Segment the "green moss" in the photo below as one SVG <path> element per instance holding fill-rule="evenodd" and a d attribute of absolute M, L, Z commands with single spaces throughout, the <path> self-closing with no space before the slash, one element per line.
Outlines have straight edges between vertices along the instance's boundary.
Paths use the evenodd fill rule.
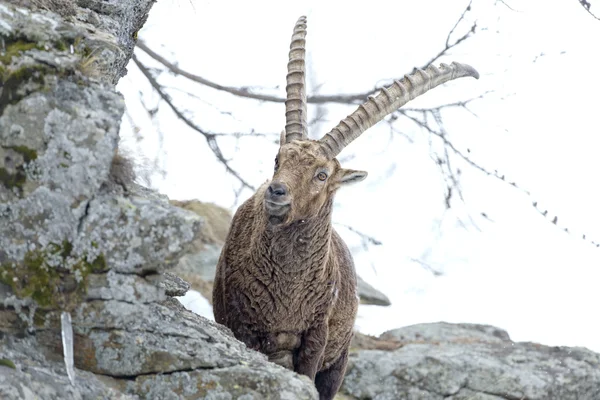
<path fill-rule="evenodd" d="M 28 65 L 15 70 L 7 69 L 0 75 L 0 85 L 3 89 L 0 95 L 0 115 L 2 114 L 5 107 L 10 104 L 15 104 L 25 96 L 34 90 L 28 87 L 27 91 L 23 90 L 19 91 L 22 87 L 22 84 L 29 81 L 37 83 L 42 87 L 44 86 L 44 75 L 48 72 L 50 67 L 41 65 Z"/>
<path fill-rule="evenodd" d="M 16 369 L 15 363 L 8 359 L 3 358 L 1 359 L 0 360 L 0 366 L 8 367 L 9 368 Z"/>
<path fill-rule="evenodd" d="M 21 40 L 10 42 L 5 42 L 5 46 L 4 50 L 0 56 L 0 63 L 8 66 L 11 62 L 13 57 L 20 55 L 21 53 L 35 48 L 39 48 L 36 43 L 28 42 Z"/>
<path fill-rule="evenodd" d="M 56 49 L 60 51 L 66 51 L 69 49 L 69 45 L 65 41 L 61 40 L 59 40 L 54 43 L 55 50 Z"/>
<path fill-rule="evenodd" d="M 0 184 L 9 189 L 17 188 L 17 190 L 22 194 L 22 188 L 26 180 L 26 175 L 24 171 L 21 167 L 18 167 L 16 172 L 14 174 L 9 172 L 4 168 L 0 168 Z"/>
<path fill-rule="evenodd" d="M 105 271 L 107 270 L 107 266 L 105 258 L 101 253 L 90 265 L 93 272 L 100 272 Z"/>
<path fill-rule="evenodd" d="M 5 168 L 0 168 L 0 184 L 10 189 L 17 188 L 20 194 L 27 179 L 27 175 L 25 171 L 25 165 L 33 160 L 37 159 L 37 153 L 36 151 L 25 146 L 2 146 L 2 148 L 12 150 L 22 156 L 25 163 L 16 167 L 16 172 L 12 173 L 8 172 Z"/>
<path fill-rule="evenodd" d="M 30 93 L 37 90 L 50 90 L 45 84 L 45 75 L 55 75 L 59 77 L 71 77 L 75 72 L 71 69 L 64 69 L 38 62 L 32 65 L 30 60 L 24 63 L 13 63 L 13 58 L 18 56 L 27 51 L 34 49 L 42 51 L 48 51 L 43 45 L 21 39 L 9 38 L 5 40 L 5 46 L 0 56 L 0 86 L 2 90 L 0 94 L 0 115 L 2 115 L 4 108 L 9 104 L 14 104 Z M 62 39 L 48 44 L 54 47 L 53 51 L 69 51 L 70 44 Z M 24 82 L 31 82 L 38 83 L 40 87 L 24 87 Z"/>
<path fill-rule="evenodd" d="M 11 266 L 0 266 L 0 282 L 4 283 L 11 287 L 16 296 L 20 298 L 32 298 L 41 306 L 50 306 L 53 301 L 55 291 L 59 283 L 60 278 L 56 269 L 49 268 L 45 265 L 43 252 L 38 251 L 30 251 L 26 253 L 22 266 L 14 268 Z"/>
<path fill-rule="evenodd" d="M 72 244 L 65 240 L 61 244 L 51 243 L 43 250 L 36 250 L 27 252 L 22 263 L 16 266 L 5 264 L 0 264 L 0 282 L 9 286 L 18 298 L 32 298 L 39 306 L 55 309 L 71 309 L 82 300 L 87 292 L 89 274 L 96 271 L 106 270 L 106 262 L 104 256 L 100 255 L 90 262 L 85 254 L 74 259 L 72 254 L 73 248 Z M 54 260 L 57 254 L 62 260 L 61 265 L 55 266 L 48 265 L 47 260 L 51 255 Z M 69 279 L 76 282 L 75 288 L 66 289 L 64 285 L 70 275 L 74 276 Z M 82 279 L 72 279 L 78 276 Z"/>
<path fill-rule="evenodd" d="M 63 240 L 62 247 L 61 255 L 63 259 L 65 259 L 70 256 L 73 248 L 72 244 L 68 241 L 67 240 Z"/>
<path fill-rule="evenodd" d="M 36 159 L 37 159 L 37 151 L 33 149 L 31 149 L 26 146 L 21 145 L 19 146 L 1 146 L 6 149 L 10 149 L 22 155 L 25 163 L 28 163 Z"/>
<path fill-rule="evenodd" d="M 88 58 L 92 55 L 93 51 L 90 47 L 86 46 L 84 46 L 82 50 L 82 58 L 84 59 Z"/>

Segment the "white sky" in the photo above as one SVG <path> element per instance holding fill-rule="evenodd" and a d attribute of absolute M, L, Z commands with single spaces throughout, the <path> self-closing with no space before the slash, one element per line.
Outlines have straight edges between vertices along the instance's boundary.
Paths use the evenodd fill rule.
<path fill-rule="evenodd" d="M 390 134 L 388 124 L 378 124 L 350 145 L 339 157 L 354 156 L 343 166 L 370 171 L 368 180 L 338 193 L 334 221 L 349 225 L 384 242 L 364 252 L 357 236 L 342 227 L 337 228 L 352 248 L 360 276 L 391 297 L 392 307 L 361 306 L 357 325 L 361 331 L 374 334 L 409 324 L 437 321 L 487 323 L 506 329 L 514 340 L 557 345 L 584 346 L 600 352 L 600 324 L 594 316 L 600 301 L 600 249 L 553 226 L 530 206 L 533 199 L 559 217 L 560 225 L 600 240 L 600 193 L 596 184 L 600 163 L 599 94 L 600 22 L 585 12 L 577 0 L 543 1 L 506 1 L 515 11 L 493 1 L 475 1 L 466 21 L 457 29 L 457 38 L 477 19 L 479 32 L 440 61 L 468 62 L 481 72 L 480 80 L 462 79 L 437 89 L 407 106 L 421 107 L 468 99 L 489 90 L 495 91 L 470 106 L 478 118 L 462 110 L 450 110 L 443 115 L 452 141 L 463 152 L 470 148 L 472 159 L 491 171 L 497 170 L 532 193 L 532 197 L 462 165 L 465 203 L 455 202 L 451 210 L 444 210 L 443 181 L 429 154 L 428 136 L 405 121 L 396 126 L 412 139 Z M 308 15 L 309 86 L 323 94 L 352 93 L 371 89 L 377 82 L 398 77 L 425 63 L 442 49 L 447 35 L 468 1 L 371 1 L 355 6 L 336 1 L 270 2 L 195 2 L 163 0 L 156 4 L 140 36 L 149 46 L 187 70 L 224 85 L 262 87 L 264 93 L 283 95 L 289 42 L 294 23 L 300 14 Z M 147 107 L 155 107 L 158 99 L 133 64 L 119 85 L 142 140 L 133 140 L 129 119 L 123 125 L 124 144 L 141 161 L 157 157 L 166 177 L 154 175 L 151 184 L 174 199 L 196 198 L 235 208 L 238 183 L 215 162 L 202 137 L 185 126 L 163 104 L 153 122 L 139 103 L 139 90 Z M 284 125 L 283 105 L 244 100 L 163 73 L 161 84 L 191 92 L 203 100 L 192 99 L 177 91 L 169 91 L 177 103 L 203 128 L 214 132 L 247 132 L 278 133 Z M 222 147 L 236 168 L 256 186 L 270 177 L 277 146 L 271 139 L 222 140 Z M 327 105 L 327 119 L 310 133 L 316 138 L 355 109 L 351 106 Z M 435 277 L 412 259 L 418 259 L 443 272 L 443 276 Z M 157 67 L 139 50 L 138 54 L 143 61 Z M 239 202 L 252 194 L 248 191 L 241 192 Z M 591 4 L 600 13 L 600 1 Z"/>

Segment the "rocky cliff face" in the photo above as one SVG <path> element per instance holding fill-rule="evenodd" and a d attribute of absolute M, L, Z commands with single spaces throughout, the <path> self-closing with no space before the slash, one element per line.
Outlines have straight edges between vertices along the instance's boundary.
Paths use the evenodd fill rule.
<path fill-rule="evenodd" d="M 551 347 L 532 343 L 514 343 L 506 332 L 497 328 L 483 325 L 435 323 L 411 326 L 387 332 L 379 338 L 360 338 L 354 343 L 367 349 L 355 349 L 351 356 L 345 380 L 341 390 L 343 399 L 366 399 L 381 400 L 404 399 L 439 400 L 443 399 L 462 400 L 589 400 L 600 399 L 600 355 L 583 348 Z"/>
<path fill-rule="evenodd" d="M 110 171 L 116 153 L 123 102 L 112 86 L 122 74 L 133 49 L 134 39 L 152 4 L 152 0 L 63 2 L 41 1 L 0 2 L 0 83 L 0 399 L 198 398 L 317 398 L 311 381 L 272 364 L 234 339 L 228 330 L 185 310 L 165 293 L 176 294 L 182 290 L 162 283 L 162 273 L 176 264 L 198 234 L 208 234 L 206 220 L 171 204 L 165 198 L 140 187 L 111 179 Z M 66 311 L 72 316 L 74 339 L 75 385 L 70 385 L 63 360 L 60 315 Z M 62 16 L 44 9 L 58 7 Z"/>

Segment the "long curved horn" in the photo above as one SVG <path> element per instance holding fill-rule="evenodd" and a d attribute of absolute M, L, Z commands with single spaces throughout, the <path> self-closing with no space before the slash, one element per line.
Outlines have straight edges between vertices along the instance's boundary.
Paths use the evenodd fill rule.
<path fill-rule="evenodd" d="M 323 152 L 330 159 L 335 157 L 351 142 L 386 116 L 404 105 L 408 102 L 435 87 L 450 80 L 468 76 L 478 79 L 479 75 L 477 71 L 469 65 L 454 62 L 450 65 L 441 64 L 440 68 L 430 64 L 425 70 L 417 69 L 411 74 L 406 76 L 399 81 L 395 81 L 391 86 L 382 89 L 376 97 L 370 96 L 368 100 L 355 111 L 343 120 L 320 140 Z"/>
<path fill-rule="evenodd" d="M 305 42 L 307 23 L 306 16 L 301 16 L 295 25 L 290 47 L 288 67 L 288 71 L 286 79 L 286 85 L 287 99 L 285 103 L 286 109 L 285 141 L 289 142 L 292 140 L 304 140 L 308 138 L 307 125 L 307 106 L 305 84 Z"/>

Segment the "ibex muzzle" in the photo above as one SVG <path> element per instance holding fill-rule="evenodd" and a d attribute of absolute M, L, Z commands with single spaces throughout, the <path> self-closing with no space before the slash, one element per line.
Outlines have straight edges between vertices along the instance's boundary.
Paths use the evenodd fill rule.
<path fill-rule="evenodd" d="M 287 79 L 286 124 L 281 136 L 272 180 L 264 184 L 236 212 L 218 264 L 214 283 L 213 300 L 216 321 L 229 327 L 238 339 L 269 356 L 271 360 L 313 379 L 322 400 L 332 400 L 342 382 L 348 359 L 348 352 L 358 305 L 354 265 L 349 250 L 332 226 L 331 218 L 334 194 L 341 185 L 364 180 L 366 172 L 342 168 L 336 157 L 342 149 L 367 129 L 410 100 L 447 81 L 466 76 L 479 77 L 471 66 L 455 63 L 417 70 L 373 96 L 319 140 L 309 140 L 307 133 L 305 78 L 305 52 L 306 18 L 301 16 L 295 27 L 290 48 Z"/>
<path fill-rule="evenodd" d="M 283 222 L 287 214 L 290 209 L 292 200 L 287 185 L 278 181 L 272 181 L 265 192 L 264 197 L 265 210 L 269 217 L 269 221 L 274 224 L 278 224 Z"/>

